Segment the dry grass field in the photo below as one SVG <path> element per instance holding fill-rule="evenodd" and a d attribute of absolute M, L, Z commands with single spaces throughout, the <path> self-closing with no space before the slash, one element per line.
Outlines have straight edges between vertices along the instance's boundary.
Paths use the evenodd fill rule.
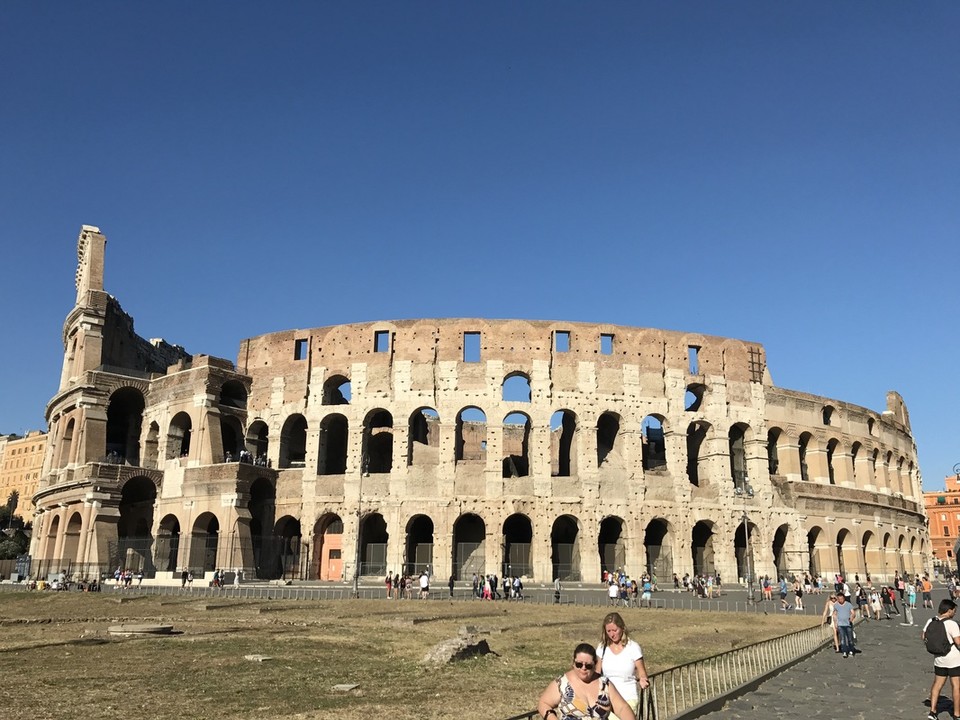
<path fill-rule="evenodd" d="M 0 592 L 0 718 L 272 719 L 369 718 L 481 718 L 497 720 L 531 709 L 544 684 L 568 667 L 573 647 L 580 641 L 598 642 L 603 609 L 480 602 L 354 600 L 323 602 L 267 601 L 104 594 Z M 650 672 L 815 624 L 817 618 L 634 609 L 622 611 L 633 637 L 641 642 Z M 434 644 L 456 635 L 465 624 L 482 630 L 494 654 L 440 667 L 425 667 L 420 660 Z M 106 629 L 120 623 L 172 623 L 178 634 L 169 637 L 115 638 Z M 357 683 L 358 688 L 344 693 L 331 689 L 339 683 Z M 271 657 L 261 663 L 244 659 L 253 653 Z"/>

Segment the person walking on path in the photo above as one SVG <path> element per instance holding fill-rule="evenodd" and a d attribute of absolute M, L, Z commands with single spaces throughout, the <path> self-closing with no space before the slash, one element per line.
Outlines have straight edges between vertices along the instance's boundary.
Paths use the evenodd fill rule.
<path fill-rule="evenodd" d="M 601 641 L 595 650 L 598 658 L 596 668 L 597 672 L 608 678 L 636 714 L 639 702 L 638 685 L 642 690 L 649 686 L 648 674 L 644 662 L 641 648 L 634 640 L 630 639 L 624 621 L 619 613 L 613 612 L 604 617 L 601 632 Z"/>
<path fill-rule="evenodd" d="M 836 626 L 833 620 L 833 608 L 837 598 L 836 593 L 831 593 L 825 605 L 821 620 L 821 626 L 829 623 L 832 626 L 835 651 L 836 653 L 840 653 L 840 646 L 838 634 Z"/>
<path fill-rule="evenodd" d="M 953 704 L 952 716 L 955 720 L 960 717 L 960 646 L 960 627 L 954 619 L 956 612 L 956 603 L 949 599 L 944 599 L 939 604 L 937 617 L 932 618 L 924 625 L 921 636 L 926 643 L 928 630 L 933 622 L 942 622 L 951 648 L 945 655 L 934 657 L 934 678 L 930 694 L 930 711 L 928 715 L 928 720 L 938 720 L 938 708 L 941 690 L 949 676 L 951 684 Z"/>
<path fill-rule="evenodd" d="M 932 584 L 927 575 L 924 575 L 921 583 L 921 587 L 923 603 L 923 608 L 933 608 L 931 593 L 932 593 Z"/>
<path fill-rule="evenodd" d="M 856 611 L 853 605 L 846 601 L 845 595 L 839 594 L 833 608 L 834 625 L 839 636 L 840 647 L 843 658 L 848 658 L 856 653 L 853 637 L 853 622 L 855 619 Z"/>

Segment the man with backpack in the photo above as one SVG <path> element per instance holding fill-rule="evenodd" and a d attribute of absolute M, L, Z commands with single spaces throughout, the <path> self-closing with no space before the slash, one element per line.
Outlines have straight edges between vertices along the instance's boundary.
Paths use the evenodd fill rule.
<path fill-rule="evenodd" d="M 954 619 L 956 612 L 956 603 L 948 598 L 939 603 L 938 615 L 930 619 L 924 626 L 921 636 L 928 652 L 934 655 L 934 680 L 931 688 L 929 720 L 938 720 L 938 704 L 941 690 L 949 676 L 951 683 L 953 706 L 952 718 L 960 718 L 960 646 L 960 627 Z"/>

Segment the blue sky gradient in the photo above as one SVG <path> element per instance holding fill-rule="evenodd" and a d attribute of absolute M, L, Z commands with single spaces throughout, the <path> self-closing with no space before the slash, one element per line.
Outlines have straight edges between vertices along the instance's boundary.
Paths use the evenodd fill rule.
<path fill-rule="evenodd" d="M 0 297 L 6 312 L 5 352 L 0 353 L 0 432 L 44 427 L 43 410 L 59 379 L 62 321 L 74 302 L 75 239 L 82 223 L 97 225 L 108 235 L 106 287 L 136 319 L 137 333 L 184 345 L 187 350 L 235 359 L 240 339 L 266 332 L 367 320 L 420 317 L 472 317 L 582 320 L 700 332 L 762 342 L 775 384 L 883 410 L 887 389 L 901 391 L 910 411 L 926 488 L 935 489 L 958 461 L 958 231 L 960 227 L 960 3 L 800 2 L 577 3 L 529 2 L 198 3 L 5 3 L 0 6 L 0 149 L 0 217 L 4 221 Z"/>

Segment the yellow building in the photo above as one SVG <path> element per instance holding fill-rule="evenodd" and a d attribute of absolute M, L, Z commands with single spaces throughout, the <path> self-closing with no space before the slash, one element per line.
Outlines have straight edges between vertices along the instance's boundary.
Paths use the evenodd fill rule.
<path fill-rule="evenodd" d="M 47 436 L 46 432 L 36 431 L 29 431 L 25 437 L 8 436 L 5 440 L 3 451 L 0 457 L 0 505 L 6 504 L 12 493 L 17 492 L 19 497 L 17 508 L 14 513 L 27 522 L 32 521 L 33 511 L 32 496 L 36 493 L 42 468 Z"/>

